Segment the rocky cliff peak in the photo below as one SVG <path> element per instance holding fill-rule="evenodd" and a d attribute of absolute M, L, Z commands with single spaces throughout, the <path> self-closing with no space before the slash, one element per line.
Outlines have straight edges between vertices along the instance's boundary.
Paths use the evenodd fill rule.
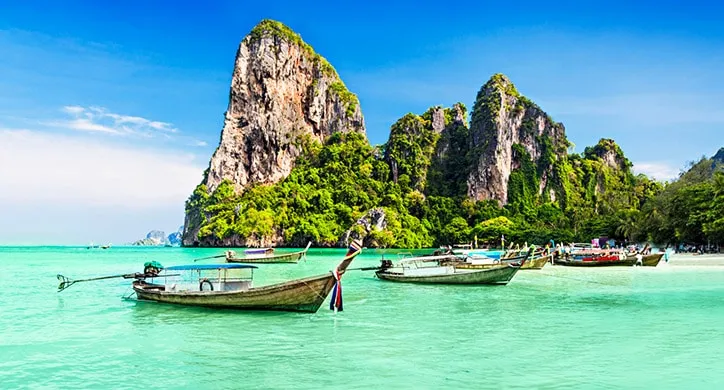
<path fill-rule="evenodd" d="M 470 170 L 468 158 L 469 148 L 469 130 L 467 124 L 466 107 L 461 103 L 456 103 L 451 109 L 437 109 L 445 118 L 444 127 L 439 132 L 440 136 L 435 148 L 427 178 L 428 185 L 425 192 L 429 195 L 444 196 L 464 196 L 466 192 L 465 183 Z"/>
<path fill-rule="evenodd" d="M 631 168 L 632 164 L 624 155 L 619 146 L 611 139 L 600 139 L 596 146 L 588 147 L 584 150 L 584 157 L 590 159 L 599 159 L 605 163 L 609 167 L 615 169 L 619 169 L 626 172 Z"/>
<path fill-rule="evenodd" d="M 237 51 L 231 81 L 228 105 L 221 134 L 220 143 L 212 157 L 202 183 L 197 188 L 187 204 L 183 245 L 196 245 L 199 230 L 205 219 L 196 205 L 207 194 L 213 193 L 224 180 L 228 180 L 237 194 L 252 185 L 277 183 L 289 175 L 302 151 L 303 145 L 310 140 L 322 142 L 336 132 L 356 132 L 365 135 L 365 126 L 357 96 L 349 91 L 329 62 L 317 53 L 296 33 L 282 23 L 271 20 L 263 20 L 242 40 Z"/>
<path fill-rule="evenodd" d="M 458 103 L 451 108 L 444 108 L 440 106 L 431 107 L 424 114 L 420 115 L 409 113 L 392 125 L 388 141 L 385 145 L 384 159 L 390 165 L 391 178 L 394 182 L 398 182 L 405 188 L 409 188 L 422 192 L 426 190 L 428 175 L 428 169 L 435 159 L 440 160 L 445 159 L 452 141 L 451 138 L 460 138 L 467 143 L 467 132 L 462 136 L 451 129 L 457 126 L 465 126 L 465 107 L 462 103 Z M 447 180 L 454 180 L 448 176 Z"/>
<path fill-rule="evenodd" d="M 328 61 L 315 52 L 299 35 L 280 22 L 264 19 L 241 41 L 236 55 L 229 96 L 229 102 L 219 145 L 211 160 L 205 183 L 209 191 L 213 191 L 223 179 L 230 179 L 238 192 L 255 183 L 275 183 L 286 177 L 294 166 L 295 160 L 301 152 L 301 141 L 308 136 L 321 142 L 335 132 L 365 132 L 364 122 L 357 97 L 348 90 Z"/>
<path fill-rule="evenodd" d="M 524 154 L 539 168 L 538 176 L 539 184 L 538 193 L 542 193 L 546 187 L 551 171 L 550 163 L 557 158 L 565 156 L 567 143 L 564 126 L 554 121 L 535 104 L 518 92 L 514 85 L 505 75 L 495 74 L 479 90 L 472 113 L 470 128 L 471 170 L 467 180 L 467 195 L 476 200 L 492 199 L 502 204 L 508 203 L 508 184 L 511 172 L 521 167 L 520 157 Z M 514 153 L 515 145 L 519 146 L 524 153 Z"/>
<path fill-rule="evenodd" d="M 723 147 L 718 150 L 718 151 L 712 158 L 714 161 L 715 162 L 719 163 L 724 164 L 724 147 Z"/>

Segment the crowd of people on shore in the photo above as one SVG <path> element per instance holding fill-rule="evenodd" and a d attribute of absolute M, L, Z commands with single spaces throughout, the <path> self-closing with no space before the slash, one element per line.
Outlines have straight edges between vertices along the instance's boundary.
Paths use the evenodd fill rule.
<path fill-rule="evenodd" d="M 717 254 L 722 253 L 723 248 L 718 245 L 701 245 L 685 244 L 681 244 L 675 248 L 675 252 L 678 253 L 704 254 Z"/>

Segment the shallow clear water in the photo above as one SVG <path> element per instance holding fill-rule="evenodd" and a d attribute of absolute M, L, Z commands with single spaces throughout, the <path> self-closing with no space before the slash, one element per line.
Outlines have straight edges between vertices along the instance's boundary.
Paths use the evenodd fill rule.
<path fill-rule="evenodd" d="M 76 279 L 139 271 L 145 261 L 156 260 L 165 265 L 190 263 L 195 258 L 223 253 L 221 249 L 141 248 L 112 248 L 108 250 L 58 247 L 6 248 L 0 248 L 0 388 L 251 388 L 628 388 L 715 388 L 724 381 L 724 266 L 660 266 L 656 268 L 612 268 L 584 269 L 546 266 L 542 271 L 520 271 L 508 286 L 431 286 L 390 283 L 376 280 L 371 272 L 351 271 L 344 275 L 345 311 L 335 314 L 324 304 L 317 314 L 236 312 L 174 306 L 121 299 L 130 292 L 129 281 L 120 279 L 76 284 L 62 293 L 56 293 L 56 272 Z M 294 265 L 262 264 L 255 274 L 256 285 L 327 272 L 342 258 L 343 250 L 310 250 L 307 261 Z M 351 267 L 376 265 L 381 253 L 366 249 Z"/>

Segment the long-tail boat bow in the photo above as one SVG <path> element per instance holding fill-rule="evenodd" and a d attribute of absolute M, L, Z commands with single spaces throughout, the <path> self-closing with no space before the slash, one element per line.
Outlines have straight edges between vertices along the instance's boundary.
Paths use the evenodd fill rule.
<path fill-rule="evenodd" d="M 344 259 L 342 261 L 332 272 L 335 278 L 335 283 L 333 287 L 330 303 L 330 310 L 339 311 L 343 311 L 342 287 L 341 282 L 341 278 L 347 268 L 351 262 L 361 251 L 361 244 L 357 241 L 353 241 L 350 245 Z"/>

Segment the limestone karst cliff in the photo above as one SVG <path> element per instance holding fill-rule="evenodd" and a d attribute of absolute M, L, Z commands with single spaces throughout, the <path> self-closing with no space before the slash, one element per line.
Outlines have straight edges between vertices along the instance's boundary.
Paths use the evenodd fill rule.
<path fill-rule="evenodd" d="M 300 36 L 279 22 L 264 20 L 255 27 L 242 41 L 237 51 L 229 96 L 229 103 L 225 116 L 220 145 L 212 157 L 206 181 L 207 188 L 212 192 L 223 179 L 230 179 L 239 191 L 252 183 L 275 183 L 287 176 L 301 150 L 299 143 L 301 138 L 307 136 L 322 141 L 335 132 L 354 131 L 364 133 L 365 127 L 358 100 L 355 95 L 348 91 L 332 66 L 303 41 Z"/>
<path fill-rule="evenodd" d="M 512 173 L 523 166 L 521 159 L 529 158 L 536 167 L 540 180 L 538 193 L 545 191 L 552 171 L 551 159 L 563 158 L 566 154 L 567 142 L 563 125 L 554 121 L 534 103 L 520 94 L 510 80 L 502 74 L 495 74 L 479 91 L 473 108 L 470 129 L 470 140 L 473 153 L 472 169 L 467 180 L 468 196 L 476 200 L 492 199 L 502 204 L 508 204 L 509 181 Z M 515 145 L 520 145 L 522 149 L 516 148 Z"/>
<path fill-rule="evenodd" d="M 480 88 L 468 120 L 467 110 L 461 102 L 449 107 L 436 106 L 419 115 L 410 112 L 391 125 L 388 142 L 374 147 L 367 141 L 358 98 L 346 89 L 333 68 L 296 34 L 279 22 L 263 21 L 241 42 L 236 57 L 227 111 L 219 145 L 202 180 L 187 201 L 183 246 L 303 246 L 311 240 L 315 246 L 341 246 L 352 237 L 364 239 L 365 245 L 377 247 L 425 247 L 465 242 L 472 239 L 495 240 L 503 233 L 512 240 L 539 242 L 584 239 L 595 234 L 618 235 L 615 224 L 622 209 L 630 215 L 658 190 L 645 178 L 632 176 L 630 163 L 613 141 L 605 139 L 581 154 L 570 153 L 564 127 L 518 91 L 507 77 L 497 73 Z"/>
<path fill-rule="evenodd" d="M 302 150 L 303 141 L 310 139 L 322 142 L 334 132 L 357 132 L 365 135 L 365 125 L 357 97 L 347 89 L 332 66 L 288 27 L 276 21 L 263 20 L 242 40 L 236 54 L 229 95 L 229 100 L 219 145 L 212 157 L 202 184 L 207 192 L 212 193 L 224 179 L 229 180 L 238 194 L 253 184 L 275 183 L 288 176 Z M 184 245 L 192 245 L 203 219 L 198 210 L 187 210 L 184 237 Z"/>

